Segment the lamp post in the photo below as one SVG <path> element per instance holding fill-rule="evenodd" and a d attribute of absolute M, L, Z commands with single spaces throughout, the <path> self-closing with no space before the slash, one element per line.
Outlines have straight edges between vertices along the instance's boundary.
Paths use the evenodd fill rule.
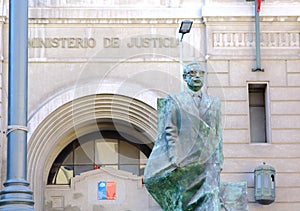
<path fill-rule="evenodd" d="M 185 90 L 184 89 L 183 74 L 183 42 L 182 44 L 183 36 L 187 33 L 189 33 L 192 27 L 193 21 L 189 20 L 183 20 L 180 25 L 179 32 L 181 35 L 181 37 L 179 41 L 180 47 L 180 67 L 181 87 L 181 91 Z"/>
<path fill-rule="evenodd" d="M 27 182 L 27 93 L 28 73 L 27 69 L 28 63 L 28 4 L 27 0 L 9 0 L 9 69 L 8 92 L 8 126 L 6 134 L 7 136 L 7 177 L 4 183 L 5 188 L 0 193 L 0 211 L 34 211 L 33 206 L 34 202 L 32 197 L 33 193 L 29 188 L 29 182 Z"/>

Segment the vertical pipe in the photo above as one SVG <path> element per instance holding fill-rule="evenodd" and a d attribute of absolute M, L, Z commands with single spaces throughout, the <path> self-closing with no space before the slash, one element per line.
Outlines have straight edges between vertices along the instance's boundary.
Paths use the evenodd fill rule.
<path fill-rule="evenodd" d="M 261 64 L 260 47 L 260 18 L 258 8 L 258 0 L 255 0 L 255 29 L 256 45 L 256 67 L 251 70 L 254 71 L 265 71 L 261 68 Z"/>
<path fill-rule="evenodd" d="M 260 63 L 260 18 L 258 10 L 258 0 L 255 0 L 255 22 L 256 38 L 256 69 L 260 69 L 261 64 Z"/>
<path fill-rule="evenodd" d="M 28 5 L 27 0 L 9 0 L 9 68 L 8 91 L 8 111 L 7 150 L 7 177 L 4 184 L 5 188 L 0 192 L 0 210 L 10 211 L 15 210 L 25 211 L 30 210 L 34 210 L 33 207 L 32 191 L 28 188 L 29 184 L 27 181 L 27 100 L 28 66 Z"/>

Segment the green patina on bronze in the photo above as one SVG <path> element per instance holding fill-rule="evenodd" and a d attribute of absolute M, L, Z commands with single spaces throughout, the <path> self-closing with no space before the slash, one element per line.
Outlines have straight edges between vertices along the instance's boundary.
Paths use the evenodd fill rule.
<path fill-rule="evenodd" d="M 203 84 L 204 78 L 203 69 L 199 63 L 193 62 L 186 66 L 183 77 L 187 83 L 188 89 L 180 93 L 170 94 L 164 99 L 158 99 L 158 133 L 154 148 L 148 160 L 145 171 L 145 183 L 149 192 L 162 208 L 167 211 L 196 210 L 220 210 L 220 173 L 223 161 L 222 144 L 221 109 L 219 100 L 200 91 Z"/>
<path fill-rule="evenodd" d="M 209 194 L 204 194 L 208 191 L 219 192 L 219 171 L 208 171 L 212 168 L 210 164 L 206 164 L 206 161 L 216 153 L 205 151 L 203 155 L 191 156 L 194 161 L 187 165 L 182 166 L 170 165 L 170 162 L 168 158 L 168 147 L 164 136 L 165 116 L 167 100 L 165 99 L 158 99 L 157 106 L 158 104 L 158 136 L 157 141 L 153 150 L 154 153 L 151 155 L 145 175 L 146 186 L 149 192 L 162 208 L 162 209 L 167 211 L 204 210 L 211 210 L 211 207 L 216 208 L 220 210 L 220 202 L 215 200 L 208 205 L 206 203 L 209 199 Z M 205 125 L 200 125 L 202 133 L 207 137 L 211 136 L 211 129 Z M 219 141 L 207 148 L 209 149 L 219 150 Z M 216 186 L 203 185 L 207 180 L 211 180 L 210 184 L 216 184 Z M 155 173 L 151 169 L 151 166 L 162 171 Z M 202 157 L 203 159 L 195 162 L 195 157 Z M 147 177 L 147 175 L 154 173 L 156 175 L 154 176 Z M 221 162 L 223 161 L 223 157 L 221 157 Z M 147 173 L 150 169 L 151 173 Z M 194 197 L 196 201 L 192 201 Z"/>
<path fill-rule="evenodd" d="M 248 200 L 247 193 L 247 183 L 245 182 L 227 182 L 221 181 L 220 190 L 221 210 L 228 211 L 246 211 L 248 210 L 247 201 Z"/>
<path fill-rule="evenodd" d="M 204 79 L 204 74 L 201 66 L 197 61 L 189 64 L 185 67 L 183 77 L 187 84 L 188 89 L 182 92 L 174 94 L 170 94 L 164 99 L 158 99 L 157 105 L 158 115 L 158 133 L 153 150 L 148 160 L 145 170 L 144 179 L 146 187 L 149 192 L 161 207 L 164 211 L 193 211 L 246 210 L 247 204 L 245 194 L 246 186 L 241 187 L 240 184 L 228 183 L 220 185 L 220 172 L 223 164 L 222 141 L 221 108 L 219 99 L 208 95 L 201 91 Z"/>
<path fill-rule="evenodd" d="M 174 211 L 187 210 L 194 210 L 198 203 L 189 205 L 189 199 L 191 199 L 199 189 L 202 183 L 198 183 L 193 186 L 186 192 L 182 193 L 182 187 L 188 187 L 192 183 L 200 172 L 204 170 L 202 167 L 196 164 L 190 166 L 186 168 L 179 168 L 175 170 L 171 173 L 164 175 L 160 177 L 154 178 L 147 181 L 147 188 L 150 193 L 155 193 L 151 195 L 159 204 L 164 210 Z"/>

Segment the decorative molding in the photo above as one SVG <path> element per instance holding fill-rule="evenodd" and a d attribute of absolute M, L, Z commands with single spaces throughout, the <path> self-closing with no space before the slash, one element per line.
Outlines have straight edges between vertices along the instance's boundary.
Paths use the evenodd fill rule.
<path fill-rule="evenodd" d="M 99 130 L 99 126 L 97 122 L 101 123 L 104 128 L 108 129 L 106 122 L 109 119 L 113 119 L 114 128 L 120 131 L 134 131 L 130 134 L 142 141 L 145 136 L 149 137 L 149 140 L 155 140 L 157 127 L 156 110 L 145 103 L 150 100 L 133 98 L 128 96 L 115 94 L 114 93 L 108 94 L 108 91 L 100 87 L 101 94 L 92 94 L 88 95 L 87 91 L 88 87 L 82 87 L 85 91 L 80 91 L 78 87 L 73 94 L 61 95 L 51 101 L 46 105 L 29 120 L 28 124 L 32 135 L 28 134 L 29 141 L 28 144 L 28 169 L 30 169 L 28 177 L 35 194 L 35 210 L 44 210 L 44 189 L 47 179 L 49 170 L 60 150 L 64 148 L 70 141 L 85 134 Z M 120 124 L 116 124 L 119 119 L 128 123 L 126 128 Z M 55 206 L 60 206 L 58 200 Z M 59 196 L 56 189 L 55 196 Z M 156 100 L 158 96 L 152 96 Z M 112 87 L 110 83 L 108 86 Z"/>
<path fill-rule="evenodd" d="M 163 8 L 143 7 L 121 8 L 117 7 L 115 8 L 29 8 L 28 13 L 29 19 L 36 19 L 34 18 L 43 19 L 104 19 L 111 20 L 113 23 L 113 19 L 128 19 L 132 20 L 136 19 L 152 19 L 154 20 L 169 19 L 173 18 L 176 19 L 180 18 L 183 19 L 187 18 L 192 19 L 197 19 L 201 18 L 201 7 L 173 8 L 171 9 L 167 7 Z"/>
<path fill-rule="evenodd" d="M 161 18 L 149 17 L 134 18 L 124 17 L 105 18 L 101 17 L 85 18 L 74 17 L 54 18 L 55 17 L 47 18 L 33 17 L 29 17 L 28 22 L 30 24 L 29 27 L 36 26 L 36 24 L 78 24 L 75 26 L 81 26 L 87 27 L 86 24 L 92 24 L 96 27 L 109 27 L 113 26 L 122 27 L 131 27 L 133 25 L 125 26 L 121 24 L 139 24 L 139 27 L 149 27 L 148 23 L 149 24 L 157 24 L 156 26 L 159 28 L 167 27 L 168 28 L 173 28 L 172 24 L 178 25 L 184 18 L 179 17 L 165 17 Z M 203 22 L 202 18 L 194 17 L 189 19 L 194 21 L 193 26 L 196 24 L 202 24 Z"/>
<path fill-rule="evenodd" d="M 268 33 L 262 33 L 261 36 L 261 42 L 262 47 L 277 47 L 282 48 L 280 47 L 295 48 L 299 48 L 300 44 L 300 32 L 272 32 Z"/>
<path fill-rule="evenodd" d="M 149 6 L 156 7 L 179 7 L 183 5 L 183 4 L 187 4 L 189 3 L 183 0 L 164 0 L 156 1 L 138 0 L 140 1 L 134 0 L 128 0 L 124 1 L 116 0 L 88 0 L 90 1 L 82 0 L 71 1 L 69 0 L 60 0 L 42 1 L 38 1 L 30 0 L 29 3 L 29 8 L 55 8 L 59 7 L 68 8 L 92 8 L 90 7 L 100 8 L 107 7 L 105 8 L 124 7 L 133 7 L 137 5 L 141 7 L 145 7 Z"/>
<path fill-rule="evenodd" d="M 214 48 L 244 48 L 255 47 L 255 32 L 212 32 L 212 44 Z M 261 46 L 267 48 L 300 48 L 300 32 L 291 31 L 289 32 L 261 32 Z"/>

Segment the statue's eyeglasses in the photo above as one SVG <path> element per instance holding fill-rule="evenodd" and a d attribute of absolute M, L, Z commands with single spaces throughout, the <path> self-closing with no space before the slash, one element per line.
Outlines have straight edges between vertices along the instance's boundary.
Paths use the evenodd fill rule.
<path fill-rule="evenodd" d="M 190 70 L 190 71 L 186 73 L 193 77 L 194 76 L 196 76 L 198 74 L 200 76 L 205 74 L 201 71 L 194 70 Z"/>

